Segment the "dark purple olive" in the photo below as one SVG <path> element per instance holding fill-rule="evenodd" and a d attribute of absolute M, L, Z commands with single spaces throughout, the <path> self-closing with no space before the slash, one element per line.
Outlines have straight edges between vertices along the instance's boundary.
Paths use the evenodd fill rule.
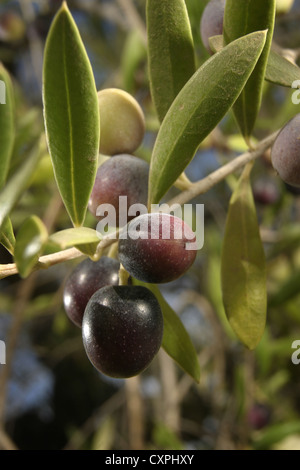
<path fill-rule="evenodd" d="M 148 195 L 148 187 L 149 165 L 146 161 L 131 155 L 124 154 L 111 157 L 107 160 L 98 168 L 94 186 L 92 190 L 89 202 L 89 211 L 100 220 L 101 220 L 108 209 L 104 208 L 101 216 L 97 217 L 97 207 L 109 204 L 113 206 L 115 210 L 115 216 L 109 225 L 114 226 L 119 226 L 120 206 L 120 196 L 126 196 L 125 209 L 125 224 L 134 217 L 127 217 L 128 208 L 134 204 L 143 204 L 146 208 Z"/>
<path fill-rule="evenodd" d="M 155 296 L 148 288 L 141 286 L 107 286 L 97 291 L 91 298 L 86 307 L 82 324 L 82 334 L 85 351 L 90 361 L 97 370 L 108 376 L 118 378 L 128 378 L 139 374 L 148 367 L 158 352 L 162 342 L 163 330 L 163 318 L 160 306 Z"/>
<path fill-rule="evenodd" d="M 81 327 L 85 308 L 91 296 L 99 289 L 107 285 L 118 285 L 119 281 L 119 273 L 120 265 L 117 260 L 107 257 L 103 257 L 98 261 L 94 262 L 88 258 L 77 265 L 66 281 L 64 289 L 63 298 L 64 307 L 67 314 L 71 321 L 77 326 Z"/>
<path fill-rule="evenodd" d="M 152 213 L 141 215 L 128 224 L 121 232 L 119 242 L 119 259 L 121 263 L 131 276 L 144 282 L 153 283 L 166 283 L 175 280 L 185 273 L 191 266 L 195 259 L 197 252 L 195 245 L 196 237 L 190 227 L 180 218 L 164 213 Z"/>

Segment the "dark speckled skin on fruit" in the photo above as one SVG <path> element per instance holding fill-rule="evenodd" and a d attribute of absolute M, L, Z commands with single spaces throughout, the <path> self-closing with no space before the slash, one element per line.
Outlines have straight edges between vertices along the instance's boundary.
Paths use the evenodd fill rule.
<path fill-rule="evenodd" d="M 119 281 L 119 273 L 120 265 L 117 260 L 105 256 L 96 262 L 86 259 L 77 265 L 66 281 L 64 289 L 63 299 L 65 311 L 72 322 L 80 328 L 82 324 L 82 320 L 85 308 L 91 296 L 99 289 L 107 285 L 118 285 Z"/>
<path fill-rule="evenodd" d="M 117 378 L 128 378 L 139 374 L 149 366 L 161 346 L 163 334 L 163 318 L 159 303 L 151 291 L 144 286 L 107 286 L 97 291 L 91 298 L 86 307 L 83 319 L 82 330 L 83 342 L 87 356 L 96 369 L 106 375 Z"/>
<path fill-rule="evenodd" d="M 274 168 L 284 182 L 292 186 L 300 187 L 300 113 L 295 116 L 282 128 L 273 145 L 271 152 L 271 160 Z"/>
<path fill-rule="evenodd" d="M 134 277 L 144 282 L 155 283 L 165 283 L 170 282 L 178 278 L 190 268 L 194 261 L 197 253 L 197 249 L 189 250 L 186 249 L 188 243 L 192 244 L 196 239 L 194 234 L 189 226 L 180 218 L 164 213 L 152 213 L 139 216 L 134 221 L 134 225 L 131 223 L 122 230 L 128 230 L 128 235 L 123 239 L 122 231 L 120 236 L 119 245 L 119 260 L 126 270 Z M 139 238 L 133 239 L 135 227 L 132 232 L 130 226 L 137 227 Z"/>

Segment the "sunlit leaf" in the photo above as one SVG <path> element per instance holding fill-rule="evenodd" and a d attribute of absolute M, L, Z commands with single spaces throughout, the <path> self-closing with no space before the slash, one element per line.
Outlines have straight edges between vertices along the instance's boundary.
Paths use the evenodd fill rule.
<path fill-rule="evenodd" d="M 37 216 L 33 215 L 26 219 L 19 229 L 16 238 L 14 254 L 14 259 L 19 273 L 21 277 L 26 278 L 31 272 L 38 261 L 40 255 L 47 240 L 48 236 L 47 230 L 42 221 Z"/>
<path fill-rule="evenodd" d="M 89 196 L 94 182 L 96 170 L 100 136 L 99 110 L 97 94 L 92 68 L 78 31 L 77 27 L 65 2 L 63 2 L 51 25 L 47 39 L 44 54 L 43 83 L 43 97 L 45 124 L 49 150 L 53 165 L 56 179 L 63 201 L 72 221 L 75 226 L 81 226 L 85 217 Z"/>
<path fill-rule="evenodd" d="M 264 47 L 266 32 L 256 32 L 235 41 L 231 43 L 204 63 L 195 73 L 179 93 L 172 104 L 161 125 L 155 144 L 151 160 L 149 182 L 149 204 L 158 203 L 192 159 L 200 143 L 216 126 L 233 104 L 239 95 L 250 75 Z"/>
<path fill-rule="evenodd" d="M 181 89 L 195 71 L 195 56 L 192 33 L 187 10 L 184 0 L 147 0 L 146 10 L 147 14 L 148 54 L 150 86 L 152 98 L 160 121 L 162 121 L 171 104 Z"/>
<path fill-rule="evenodd" d="M 295 81 L 300 81 L 300 67 L 293 63 L 278 52 L 271 48 L 269 53 L 267 65 L 265 75 L 265 80 L 280 86 L 288 87 L 292 87 Z M 210 46 L 213 51 L 216 52 L 220 51 L 224 46 L 223 42 L 223 38 L 222 34 L 217 36 L 214 36 L 209 39 Z M 298 88 L 300 83 L 297 83 Z"/>
<path fill-rule="evenodd" d="M 263 52 L 262 52 L 254 70 L 240 96 L 234 105 L 233 109 L 237 122 L 246 141 L 250 139 L 261 104 L 263 86 L 268 58 L 272 40 L 274 27 L 276 7 L 276 0 L 249 0 L 245 1 L 227 0 L 225 6 L 223 30 L 223 34 L 225 45 L 233 41 L 252 32 L 257 31 L 267 30 L 267 36 Z"/>
<path fill-rule="evenodd" d="M 266 271 L 264 251 L 260 236 L 255 206 L 251 188 L 250 177 L 252 162 L 246 166 L 232 195 L 228 211 L 222 250 L 221 269 L 222 294 L 225 311 L 230 324 L 238 338 L 250 349 L 254 349 L 260 341 L 264 331 L 266 320 L 267 301 L 266 288 Z"/>
<path fill-rule="evenodd" d="M 93 255 L 95 251 L 97 245 L 100 241 L 100 239 L 96 231 L 96 230 L 86 227 L 77 227 L 63 230 L 50 235 L 49 240 L 49 244 L 55 246 L 59 249 L 63 250 L 72 247 L 77 247 L 79 250 L 88 255 Z"/>

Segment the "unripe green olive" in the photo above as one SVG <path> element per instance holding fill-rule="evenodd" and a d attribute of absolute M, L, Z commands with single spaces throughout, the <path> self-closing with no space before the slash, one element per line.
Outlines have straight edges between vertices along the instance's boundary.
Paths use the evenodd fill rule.
<path fill-rule="evenodd" d="M 117 88 L 109 88 L 98 91 L 98 97 L 100 116 L 100 153 L 111 156 L 118 154 L 126 153 L 131 154 L 140 146 L 143 140 L 145 132 L 145 120 L 142 108 L 134 97 L 125 91 Z"/>

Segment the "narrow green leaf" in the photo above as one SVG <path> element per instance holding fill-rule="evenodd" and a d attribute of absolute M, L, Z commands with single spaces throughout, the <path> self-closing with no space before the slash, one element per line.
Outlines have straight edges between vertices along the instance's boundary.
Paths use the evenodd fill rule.
<path fill-rule="evenodd" d="M 6 217 L 10 214 L 11 210 L 12 210 L 22 194 L 27 187 L 30 180 L 35 169 L 40 156 L 41 144 L 41 139 L 38 144 L 35 144 L 26 160 L 23 164 L 14 175 L 10 178 L 5 186 L 0 193 L 0 229 L 1 229 Z"/>
<path fill-rule="evenodd" d="M 276 0 L 247 0 L 243 1 L 231 0 L 227 0 L 225 8 L 224 17 L 223 33 L 225 44 L 228 44 L 238 38 L 255 31 L 268 30 L 267 36 L 264 49 L 258 61 L 254 70 L 240 96 L 233 107 L 234 114 L 241 131 L 246 141 L 249 142 L 261 104 L 263 86 L 268 58 L 272 40 L 274 27 L 276 8 Z"/>
<path fill-rule="evenodd" d="M 147 51 L 145 43 L 142 38 L 140 33 L 138 30 L 134 30 L 128 33 L 125 44 L 123 49 L 121 62 L 122 82 L 123 85 L 122 88 L 129 93 L 134 94 L 136 90 L 136 79 L 138 69 L 141 63 L 146 60 L 147 56 Z"/>
<path fill-rule="evenodd" d="M 179 317 L 165 300 L 157 285 L 144 283 L 133 278 L 133 283 L 137 285 L 143 285 L 153 292 L 159 303 L 164 317 L 164 329 L 162 346 L 166 353 L 188 374 L 198 383 L 200 379 L 200 367 L 196 351 L 191 339 Z"/>
<path fill-rule="evenodd" d="M 300 423 L 298 419 L 297 421 L 283 422 L 278 424 L 274 424 L 269 426 L 264 430 L 256 436 L 253 442 L 253 448 L 256 450 L 267 450 L 271 449 L 277 443 L 289 436 L 295 434 L 300 435 Z"/>
<path fill-rule="evenodd" d="M 5 182 L 8 173 L 9 165 L 13 149 L 15 135 L 14 100 L 13 86 L 9 74 L 1 62 L 0 63 L 0 130 L 1 128 L 0 137 L 0 189 Z"/>
<path fill-rule="evenodd" d="M 223 301 L 226 314 L 232 329 L 241 341 L 250 349 L 254 349 L 260 341 L 264 331 L 266 320 L 267 299 L 266 292 L 266 271 L 264 251 L 260 236 L 255 206 L 250 183 L 250 174 L 253 163 L 249 163 L 245 168 L 231 197 L 227 218 L 223 242 L 221 262 L 221 277 Z"/>
<path fill-rule="evenodd" d="M 43 97 L 45 125 L 49 151 L 52 161 L 57 184 L 64 203 L 74 226 L 81 226 L 85 216 L 89 197 L 95 179 L 100 137 L 99 107 L 96 88 L 92 69 L 77 27 L 65 2 L 63 2 L 51 25 L 47 38 L 44 55 L 43 82 Z"/>
<path fill-rule="evenodd" d="M 37 216 L 33 215 L 24 221 L 17 233 L 14 254 L 14 259 L 19 273 L 21 277 L 26 278 L 32 271 L 37 262 L 47 240 L 48 236 L 47 230 L 42 221 Z"/>
<path fill-rule="evenodd" d="M 148 40 L 148 50 L 149 72 L 151 95 L 160 121 L 162 121 L 170 106 L 181 89 L 195 71 L 195 57 L 192 33 L 187 10 L 184 0 L 147 0 L 146 11 L 146 16 Z"/>
<path fill-rule="evenodd" d="M 15 241 L 15 237 L 11 221 L 9 217 L 7 216 L 4 220 L 0 233 L 0 243 L 13 255 L 14 251 Z"/>
<path fill-rule="evenodd" d="M 63 230 L 50 235 L 49 239 L 49 243 L 57 246 L 60 250 L 66 249 L 70 247 L 80 247 L 81 245 L 98 244 L 100 240 L 96 230 L 86 227 L 77 227 Z"/>
<path fill-rule="evenodd" d="M 266 72 L 265 79 L 270 82 L 279 85 L 286 87 L 291 87 L 296 80 L 300 81 L 300 68 L 274 50 L 271 49 L 269 56 Z"/>
<path fill-rule="evenodd" d="M 291 87 L 295 81 L 300 80 L 300 67 L 290 61 L 271 48 L 268 59 L 265 75 L 265 80 L 266 80 L 274 84 L 286 87 Z M 220 51 L 224 46 L 223 42 L 223 38 L 222 34 L 217 36 L 214 36 L 209 39 L 210 46 L 213 51 L 216 52 Z"/>
<path fill-rule="evenodd" d="M 228 111 L 239 95 L 250 75 L 264 47 L 266 32 L 262 31 L 250 34 L 233 42 L 205 62 L 195 73 L 179 93 L 172 104 L 160 127 L 152 154 L 149 179 L 149 204 L 158 203 L 192 159 L 200 143 L 215 127 Z"/>
<path fill-rule="evenodd" d="M 269 295 L 268 304 L 269 307 L 277 307 L 299 295 L 300 275 L 300 270 L 298 269 L 289 276 L 282 284 L 278 286 L 275 293 Z"/>

